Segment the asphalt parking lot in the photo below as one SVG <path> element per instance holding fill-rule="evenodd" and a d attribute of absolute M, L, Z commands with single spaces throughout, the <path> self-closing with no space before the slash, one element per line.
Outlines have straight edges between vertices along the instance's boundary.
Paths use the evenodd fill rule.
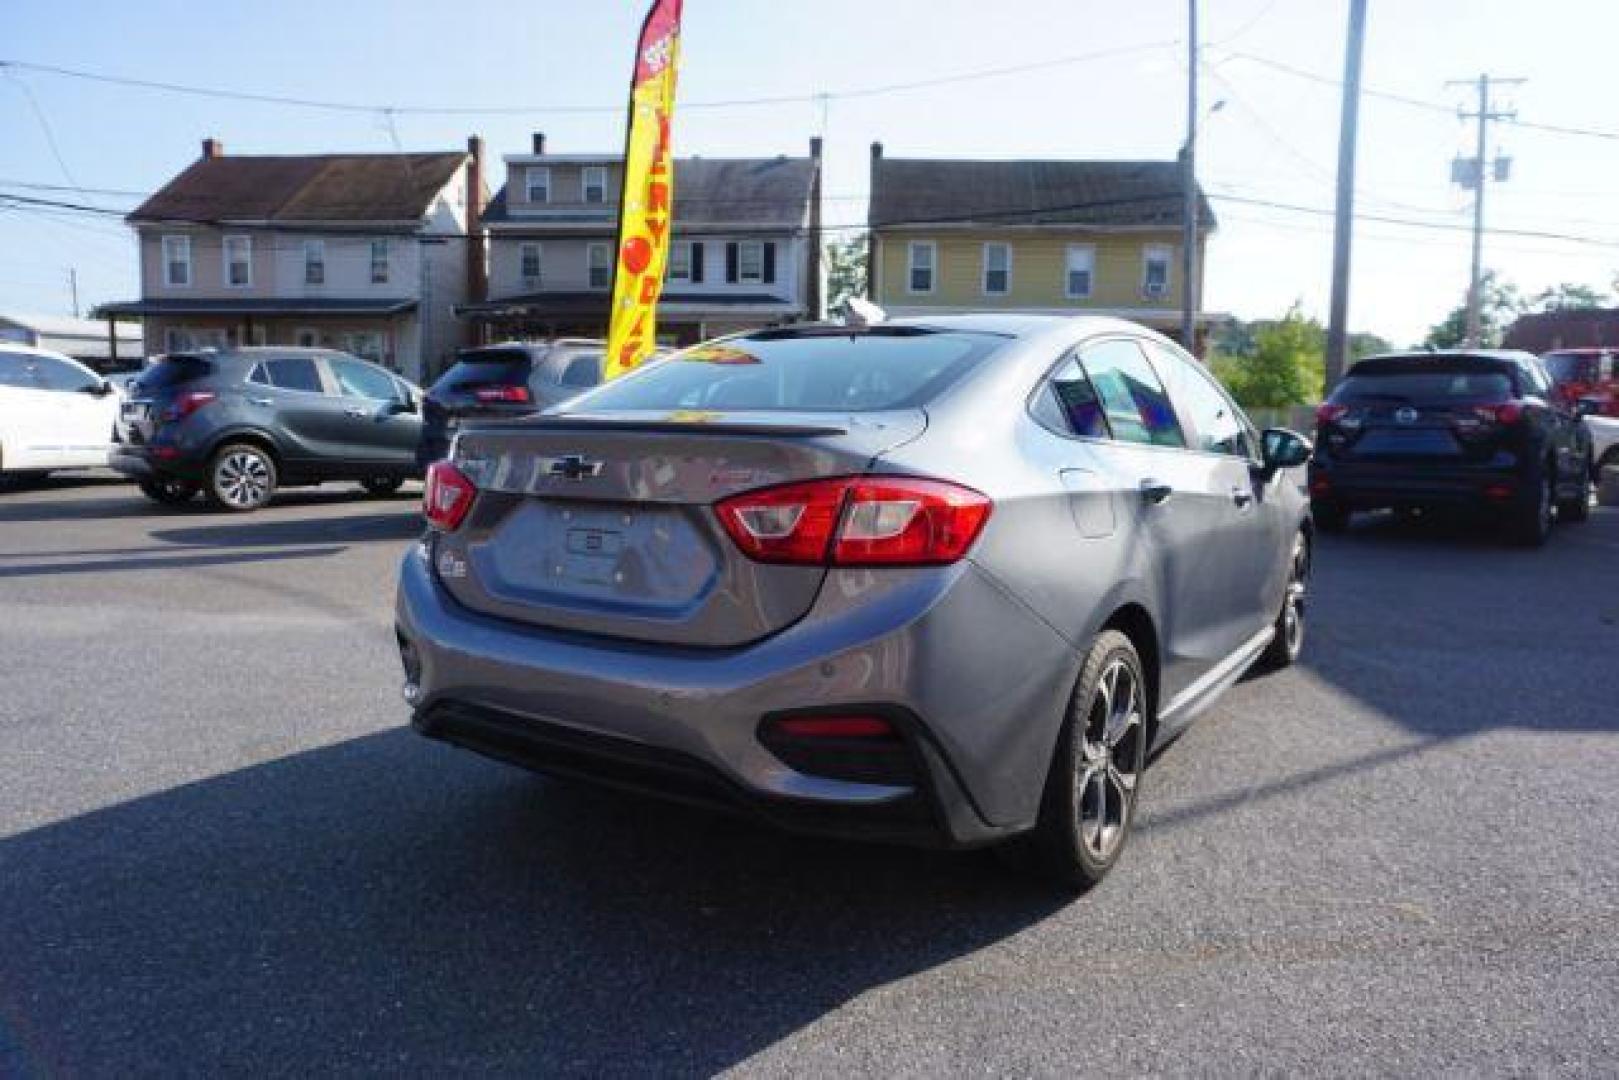
<path fill-rule="evenodd" d="M 390 637 L 393 569 L 418 527 L 412 496 L 376 501 L 339 489 L 292 495 L 254 517 L 156 510 L 125 484 L 76 480 L 0 495 L 0 1076 L 258 1072 L 680 1074 L 1077 1072 L 1614 1073 L 1619 1056 L 1619 509 L 1602 509 L 1532 553 L 1461 528 L 1374 520 L 1320 547 L 1304 667 L 1242 683 L 1148 770 L 1140 828 L 1120 869 L 1092 895 L 1066 903 L 1007 873 L 991 855 L 928 853 L 797 839 L 717 816 L 547 782 L 409 734 Z"/>

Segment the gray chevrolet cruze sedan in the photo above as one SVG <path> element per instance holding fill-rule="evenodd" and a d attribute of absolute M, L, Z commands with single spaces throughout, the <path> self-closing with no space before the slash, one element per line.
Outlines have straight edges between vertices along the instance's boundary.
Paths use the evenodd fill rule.
<path fill-rule="evenodd" d="M 1286 666 L 1300 651 L 1312 537 L 1302 474 L 1310 444 L 1284 429 L 1259 434 L 1202 366 L 1158 334 L 1113 318 L 986 315 L 757 331 L 679 352 L 542 415 L 468 428 L 430 473 L 424 504 L 431 529 L 403 563 L 396 624 L 414 725 L 422 734 L 534 769 L 746 812 L 806 832 L 962 847 L 999 843 L 1018 861 L 1079 890 L 1105 876 L 1125 846 L 1147 758 L 1256 662 Z"/>

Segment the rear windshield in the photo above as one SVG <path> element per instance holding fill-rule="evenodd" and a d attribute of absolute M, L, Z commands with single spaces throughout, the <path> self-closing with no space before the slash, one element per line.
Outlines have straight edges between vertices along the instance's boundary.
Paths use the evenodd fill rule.
<path fill-rule="evenodd" d="M 1598 357 L 1594 355 L 1585 355 L 1570 353 L 1549 353 L 1542 358 L 1545 366 L 1556 383 L 1579 382 L 1595 382 L 1598 377 Z"/>
<path fill-rule="evenodd" d="M 529 352 L 517 349 L 481 349 L 462 353 L 457 363 L 440 378 L 434 389 L 452 389 L 470 386 L 505 385 L 518 385 L 527 383 L 531 368 Z"/>
<path fill-rule="evenodd" d="M 204 377 L 214 372 L 213 365 L 209 360 L 199 357 L 183 355 L 162 356 L 132 381 L 145 391 L 154 391 Z"/>
<path fill-rule="evenodd" d="M 861 412 L 913 407 L 932 399 L 983 357 L 1006 342 L 1004 338 L 990 334 L 896 329 L 852 334 L 765 333 L 713 343 L 679 353 L 577 399 L 570 411 L 715 409 L 722 410 Z"/>
<path fill-rule="evenodd" d="M 1351 372 L 1331 395 L 1331 402 L 1347 404 L 1389 402 L 1394 403 L 1464 401 L 1500 401 L 1513 397 L 1510 377 L 1503 372 L 1474 369 L 1429 370 L 1358 375 Z"/>

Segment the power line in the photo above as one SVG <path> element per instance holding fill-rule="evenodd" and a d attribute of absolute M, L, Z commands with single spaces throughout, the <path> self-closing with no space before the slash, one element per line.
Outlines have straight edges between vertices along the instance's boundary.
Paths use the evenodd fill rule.
<path fill-rule="evenodd" d="M 427 106 L 347 102 L 183 84 L 121 76 L 17 60 L 0 59 L 0 67 L 158 92 L 354 114 L 382 114 L 432 116 L 502 116 L 541 114 L 566 115 L 623 114 L 624 103 L 523 105 Z M 839 90 L 759 97 L 680 102 L 681 110 L 699 110 L 756 107 L 856 99 L 1007 76 L 1155 50 L 1177 45 L 1174 39 L 1091 51 L 1028 63 L 965 71 L 923 79 Z"/>

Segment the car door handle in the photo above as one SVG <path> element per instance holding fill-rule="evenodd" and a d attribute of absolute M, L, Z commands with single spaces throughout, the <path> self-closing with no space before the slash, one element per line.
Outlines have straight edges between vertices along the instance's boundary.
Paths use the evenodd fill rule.
<path fill-rule="evenodd" d="M 250 404 L 260 406 L 269 406 L 273 404 L 273 399 L 264 397 L 249 397 L 247 399 Z"/>
<path fill-rule="evenodd" d="M 1233 502 L 1240 508 L 1246 508 L 1254 502 L 1254 494 L 1250 489 L 1240 486 L 1234 486 L 1230 492 Z"/>
<path fill-rule="evenodd" d="M 1139 488 L 1143 500 L 1152 505 L 1161 505 L 1170 499 L 1173 494 L 1172 486 L 1155 479 L 1148 478 L 1140 481 Z"/>
<path fill-rule="evenodd" d="M 357 407 L 345 407 L 344 412 L 347 416 L 358 418 L 364 418 L 367 414 L 365 409 Z"/>

